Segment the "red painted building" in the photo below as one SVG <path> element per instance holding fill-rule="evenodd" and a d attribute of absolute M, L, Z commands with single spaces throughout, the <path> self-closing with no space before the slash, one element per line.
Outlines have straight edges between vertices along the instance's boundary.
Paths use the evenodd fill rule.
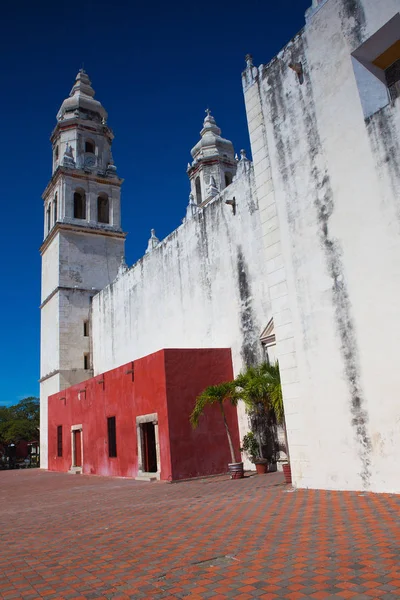
<path fill-rule="evenodd" d="M 167 349 L 152 354 L 88 380 L 49 397 L 48 417 L 49 445 L 49 470 L 113 476 L 155 478 L 169 481 L 226 472 L 228 463 L 231 462 L 227 438 L 220 409 L 216 406 L 207 407 L 198 428 L 193 430 L 188 420 L 197 396 L 205 387 L 234 379 L 230 349 Z M 238 459 L 240 445 L 236 409 L 227 403 L 226 413 Z"/>

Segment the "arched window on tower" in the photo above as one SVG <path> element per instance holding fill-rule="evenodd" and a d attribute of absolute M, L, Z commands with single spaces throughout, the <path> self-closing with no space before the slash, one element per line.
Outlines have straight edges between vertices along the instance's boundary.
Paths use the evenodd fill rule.
<path fill-rule="evenodd" d="M 51 228 L 51 203 L 49 203 L 46 214 L 47 216 L 47 233 L 49 233 Z"/>
<path fill-rule="evenodd" d="M 86 140 L 85 143 L 85 153 L 95 153 L 95 143 L 92 141 L 94 140 Z"/>
<path fill-rule="evenodd" d="M 97 204 L 97 209 L 98 219 L 97 219 L 99 223 L 110 224 L 110 214 L 109 199 L 106 193 L 102 193 L 98 195 Z"/>
<path fill-rule="evenodd" d="M 60 147 L 56 146 L 54 154 L 55 160 L 58 161 L 59 155 L 59 148 Z"/>
<path fill-rule="evenodd" d="M 225 187 L 227 187 L 232 183 L 233 177 L 232 173 L 228 172 L 226 172 L 225 175 Z"/>
<path fill-rule="evenodd" d="M 202 201 L 201 184 L 199 175 L 198 177 L 197 175 L 195 182 L 196 198 L 197 205 L 198 203 L 199 205 L 203 202 Z"/>
<path fill-rule="evenodd" d="M 57 222 L 58 218 L 58 195 L 56 191 L 54 198 L 54 221 L 53 219 L 54 224 Z"/>
<path fill-rule="evenodd" d="M 74 218 L 79 219 L 86 219 L 86 196 L 84 190 L 77 190 L 74 194 Z"/>

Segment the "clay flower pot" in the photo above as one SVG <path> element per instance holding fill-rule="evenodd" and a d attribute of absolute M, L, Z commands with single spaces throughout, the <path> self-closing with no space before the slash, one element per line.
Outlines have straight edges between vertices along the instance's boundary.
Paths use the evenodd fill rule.
<path fill-rule="evenodd" d="M 244 477 L 244 473 L 243 462 L 238 462 L 240 463 L 232 463 L 228 464 L 228 470 L 231 477 L 231 479 L 240 479 Z"/>
<path fill-rule="evenodd" d="M 268 472 L 268 460 L 266 459 L 255 459 L 254 462 L 256 469 L 257 474 L 264 474 Z"/>
<path fill-rule="evenodd" d="M 285 477 L 285 481 L 287 484 L 291 484 L 292 482 L 291 470 L 290 463 L 285 463 L 281 466 L 283 466 L 283 472 Z"/>

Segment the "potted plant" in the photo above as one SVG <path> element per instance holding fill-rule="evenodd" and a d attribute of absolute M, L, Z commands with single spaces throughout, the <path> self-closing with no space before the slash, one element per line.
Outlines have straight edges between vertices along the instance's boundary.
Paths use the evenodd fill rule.
<path fill-rule="evenodd" d="M 285 477 L 286 483 L 290 484 L 292 483 L 289 448 L 284 410 L 282 390 L 279 366 L 278 361 L 273 364 L 269 363 L 263 363 L 263 370 L 268 386 L 269 402 L 272 409 L 275 413 L 277 424 L 282 425 L 284 435 L 286 455 L 287 455 L 287 462 L 283 463 L 283 470 Z"/>
<path fill-rule="evenodd" d="M 244 401 L 247 410 L 252 420 L 252 427 L 253 431 L 244 438 L 243 443 L 243 449 L 253 458 L 250 458 L 256 467 L 257 473 L 265 473 L 268 468 L 268 460 L 263 453 L 263 445 L 262 434 L 260 430 L 260 421 L 265 425 L 266 413 L 270 410 L 269 401 L 269 390 L 267 382 L 264 375 L 263 364 L 256 366 L 249 366 L 243 373 L 239 374 L 235 380 L 237 388 L 237 395 Z M 244 447 L 249 444 L 248 450 Z"/>
<path fill-rule="evenodd" d="M 278 361 L 274 364 L 265 362 L 255 367 L 248 367 L 245 372 L 241 374 L 236 378 L 235 382 L 239 389 L 238 394 L 244 401 L 249 411 L 257 411 L 259 406 L 263 405 L 272 410 L 275 415 L 277 424 L 282 425 L 284 434 L 286 452 L 288 459 L 287 463 L 282 464 L 286 482 L 291 484 L 291 473 L 289 451 L 283 403 L 282 389 Z M 259 438 L 259 446 L 261 451 L 261 442 Z"/>
<path fill-rule="evenodd" d="M 232 438 L 229 428 L 224 408 L 225 402 L 231 402 L 232 405 L 236 406 L 238 401 L 236 390 L 235 382 L 225 382 L 218 385 L 209 386 L 197 397 L 195 406 L 190 416 L 190 421 L 194 429 L 198 426 L 200 417 L 203 413 L 205 408 L 209 405 L 217 404 L 219 406 L 226 432 L 231 456 L 231 462 L 227 465 L 232 479 L 244 478 L 243 462 L 237 462 L 233 445 Z"/>
<path fill-rule="evenodd" d="M 251 431 L 245 435 L 243 439 L 241 451 L 246 452 L 253 463 L 256 467 L 257 474 L 265 474 L 268 470 L 268 460 L 260 456 L 260 446 L 253 432 Z"/>

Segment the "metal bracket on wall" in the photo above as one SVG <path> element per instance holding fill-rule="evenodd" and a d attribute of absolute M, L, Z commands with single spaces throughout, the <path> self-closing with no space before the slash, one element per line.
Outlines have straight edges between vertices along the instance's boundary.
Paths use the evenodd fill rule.
<path fill-rule="evenodd" d="M 225 204 L 232 206 L 233 215 L 236 215 L 236 200 L 234 196 L 232 200 L 227 200 L 226 199 Z"/>
<path fill-rule="evenodd" d="M 97 383 L 102 385 L 103 390 L 104 392 L 105 386 L 105 381 L 104 376 L 103 378 L 97 381 Z"/>
<path fill-rule="evenodd" d="M 300 85 L 304 82 L 304 74 L 303 67 L 301 62 L 294 62 L 296 63 L 291 63 L 288 65 L 290 69 L 292 69 L 297 75 Z"/>
<path fill-rule="evenodd" d="M 126 374 L 131 374 L 132 376 L 132 382 L 134 382 L 134 361 L 132 361 L 131 366 L 131 368 L 126 371 Z"/>

